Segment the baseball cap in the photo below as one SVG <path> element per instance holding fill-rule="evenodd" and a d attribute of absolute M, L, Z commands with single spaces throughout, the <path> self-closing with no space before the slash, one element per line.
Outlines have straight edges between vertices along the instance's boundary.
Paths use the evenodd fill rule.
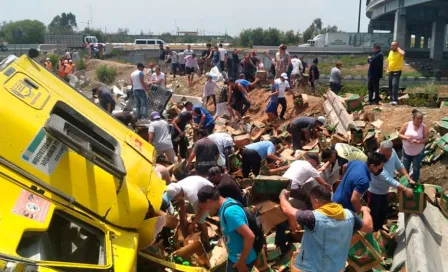
<path fill-rule="evenodd" d="M 161 118 L 159 113 L 155 111 L 151 113 L 151 118 L 154 120 L 160 119 Z"/>
<path fill-rule="evenodd" d="M 325 124 L 326 120 L 327 119 L 323 116 L 319 116 L 317 119 L 317 121 L 321 123 L 321 124 Z"/>
<path fill-rule="evenodd" d="M 288 77 L 286 73 L 282 73 L 281 76 L 283 78 L 286 80 L 288 79 Z"/>
<path fill-rule="evenodd" d="M 166 190 L 167 200 L 170 201 L 176 197 L 180 192 L 181 194 L 182 189 L 181 185 L 177 183 L 172 183 L 168 185 Z"/>
<path fill-rule="evenodd" d="M 204 203 L 208 200 L 210 200 L 215 196 L 218 191 L 212 186 L 204 186 L 206 187 L 203 187 L 198 191 L 197 195 L 199 203 Z"/>
<path fill-rule="evenodd" d="M 140 68 L 140 67 L 145 68 L 145 66 L 141 63 L 137 63 L 137 67 Z"/>
<path fill-rule="evenodd" d="M 47 61 L 50 61 L 50 58 L 46 58 Z"/>
<path fill-rule="evenodd" d="M 69 63 L 72 63 L 72 60 L 70 58 Z"/>

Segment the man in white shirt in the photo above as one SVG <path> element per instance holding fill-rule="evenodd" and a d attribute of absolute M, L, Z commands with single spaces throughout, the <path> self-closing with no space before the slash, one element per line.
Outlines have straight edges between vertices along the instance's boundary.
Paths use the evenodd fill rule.
<path fill-rule="evenodd" d="M 186 56 L 190 56 L 195 52 L 191 49 L 191 45 L 187 45 L 187 49 L 185 51 L 184 49 L 185 58 Z"/>
<path fill-rule="evenodd" d="M 208 138 L 214 142 L 218 146 L 219 152 L 219 158 L 217 163 L 218 165 L 219 166 L 225 170 L 226 174 L 228 170 L 227 168 L 228 158 L 229 154 L 233 153 L 233 149 L 234 143 L 233 139 L 229 134 L 220 132 L 218 133 L 214 133 L 208 136 Z"/>
<path fill-rule="evenodd" d="M 224 71 L 226 63 L 227 63 L 228 55 L 228 53 L 226 49 L 224 49 L 222 43 L 219 44 L 219 48 L 220 60 L 221 72 Z"/>
<path fill-rule="evenodd" d="M 301 61 L 296 54 L 291 60 L 291 63 L 293 67 L 293 69 L 291 73 L 290 85 L 293 86 L 294 86 L 294 82 L 295 80 L 300 81 L 302 78 L 302 74 L 303 66 Z"/>
<path fill-rule="evenodd" d="M 290 85 L 288 81 L 288 77 L 286 73 L 282 73 L 280 77 L 274 82 L 279 85 L 278 101 L 278 105 L 280 105 L 282 106 L 282 110 L 280 115 L 280 119 L 283 120 L 284 120 L 284 116 L 286 112 L 287 106 L 287 102 L 285 96 L 285 92 L 289 90 L 290 89 Z"/>
<path fill-rule="evenodd" d="M 182 50 L 176 55 L 178 55 L 179 69 L 179 73 L 181 76 L 185 75 L 185 55 L 184 50 Z"/>
<path fill-rule="evenodd" d="M 162 71 L 161 73 L 161 68 L 160 66 L 156 66 L 155 69 L 155 73 L 152 74 L 151 79 L 149 83 L 149 85 L 153 85 L 158 86 L 165 88 L 166 86 L 165 74 Z"/>
<path fill-rule="evenodd" d="M 167 202 L 171 202 L 178 199 L 179 208 L 179 217 L 181 226 L 187 226 L 187 217 L 185 201 L 186 200 L 190 203 L 194 210 L 196 215 L 194 220 L 192 224 L 198 223 L 199 227 L 206 242 L 209 240 L 207 233 L 207 228 L 205 224 L 205 220 L 208 215 L 207 211 L 199 209 L 199 203 L 197 195 L 200 189 L 207 186 L 213 186 L 213 184 L 208 180 L 200 176 L 194 175 L 196 176 L 190 176 L 177 182 L 178 183 L 172 183 L 168 185 L 163 197 Z"/>
<path fill-rule="evenodd" d="M 156 150 L 158 155 L 165 155 L 170 163 L 177 163 L 176 156 L 174 151 L 172 142 L 171 137 L 169 125 L 167 121 L 163 120 L 158 112 L 152 112 L 151 117 L 151 122 L 148 127 L 148 142 L 152 144 Z"/>
<path fill-rule="evenodd" d="M 145 120 L 148 118 L 148 103 L 146 91 L 148 90 L 147 86 L 144 81 L 144 76 L 143 71 L 145 67 L 142 63 L 137 63 L 137 69 L 131 75 L 131 80 L 133 95 L 136 102 L 136 118 L 140 119 L 141 118 Z"/>

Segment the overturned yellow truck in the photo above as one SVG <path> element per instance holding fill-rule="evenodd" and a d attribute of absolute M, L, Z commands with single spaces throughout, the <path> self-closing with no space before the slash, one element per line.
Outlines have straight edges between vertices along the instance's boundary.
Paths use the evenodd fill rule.
<path fill-rule="evenodd" d="M 0 62 L 0 271 L 137 271 L 137 251 L 151 244 L 155 237 L 155 230 L 160 218 L 155 216 L 160 208 L 165 184 L 157 175 L 155 169 L 155 151 L 152 146 L 28 56 L 19 57 L 11 56 Z"/>

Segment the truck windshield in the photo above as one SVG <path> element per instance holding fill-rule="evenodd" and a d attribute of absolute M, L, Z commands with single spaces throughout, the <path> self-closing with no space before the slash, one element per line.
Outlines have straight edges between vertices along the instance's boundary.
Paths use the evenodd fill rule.
<path fill-rule="evenodd" d="M 95 44 L 98 43 L 98 41 L 96 37 L 91 37 L 92 44 L 93 43 Z"/>
<path fill-rule="evenodd" d="M 19 58 L 14 55 L 11 55 L 9 56 L 1 62 L 0 63 L 0 72 L 1 72 L 12 63 Z"/>

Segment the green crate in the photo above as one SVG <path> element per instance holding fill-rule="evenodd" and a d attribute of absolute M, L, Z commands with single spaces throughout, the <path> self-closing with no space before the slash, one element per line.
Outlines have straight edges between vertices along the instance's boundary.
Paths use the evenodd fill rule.
<path fill-rule="evenodd" d="M 414 197 L 410 199 L 406 197 L 403 191 L 398 192 L 399 201 L 399 205 L 398 209 L 400 212 L 407 213 L 421 214 L 424 210 L 426 207 L 426 200 L 425 196 L 424 187 L 422 184 L 416 184 L 413 189 L 414 193 Z"/>

